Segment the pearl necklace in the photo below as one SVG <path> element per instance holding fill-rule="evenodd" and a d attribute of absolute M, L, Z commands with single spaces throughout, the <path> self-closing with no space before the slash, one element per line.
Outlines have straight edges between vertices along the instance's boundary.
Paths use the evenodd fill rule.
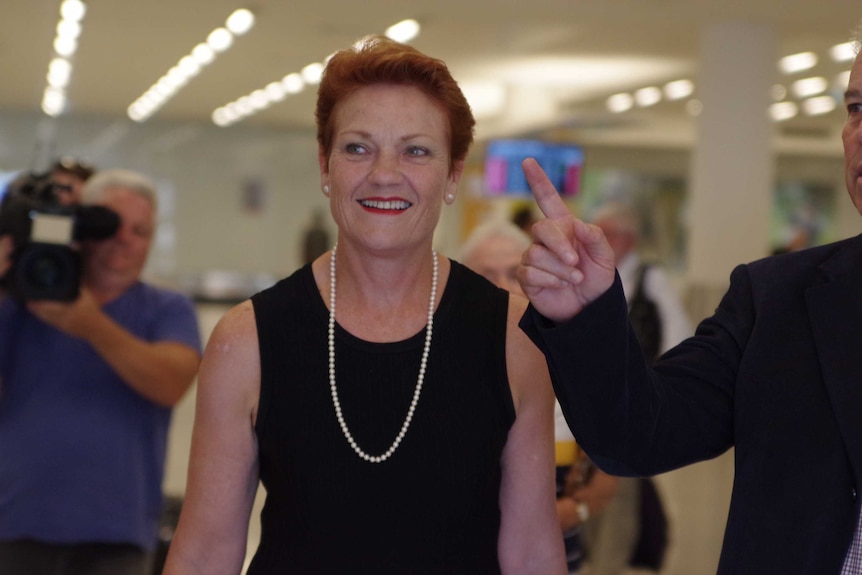
<path fill-rule="evenodd" d="M 350 432 L 343 416 L 336 386 L 335 363 L 336 266 L 337 243 L 333 248 L 330 260 L 330 307 L 328 331 L 329 379 L 331 395 L 338 423 L 345 438 L 355 453 L 361 458 L 369 462 L 378 463 L 385 461 L 390 458 L 402 441 L 411 423 L 420 395 L 424 380 L 431 342 L 433 327 L 433 316 L 436 297 L 438 274 L 438 261 L 436 251 L 432 250 L 433 267 L 431 293 L 430 297 L 425 341 L 416 385 L 410 405 L 404 422 L 390 447 L 382 455 L 373 456 L 361 449 Z"/>

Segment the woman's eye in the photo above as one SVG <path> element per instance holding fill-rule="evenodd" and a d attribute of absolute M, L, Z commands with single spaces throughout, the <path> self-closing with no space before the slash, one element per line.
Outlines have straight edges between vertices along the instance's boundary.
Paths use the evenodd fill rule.
<path fill-rule="evenodd" d="M 429 154 L 428 150 L 421 147 L 413 146 L 408 148 L 407 154 L 411 156 L 424 156 Z"/>
<path fill-rule="evenodd" d="M 365 149 L 362 145 L 354 143 L 350 143 L 345 146 L 345 151 L 351 154 L 359 154 L 364 153 Z"/>
<path fill-rule="evenodd" d="M 847 112 L 851 115 L 860 113 L 861 110 L 862 112 L 862 103 L 851 103 L 847 105 Z"/>

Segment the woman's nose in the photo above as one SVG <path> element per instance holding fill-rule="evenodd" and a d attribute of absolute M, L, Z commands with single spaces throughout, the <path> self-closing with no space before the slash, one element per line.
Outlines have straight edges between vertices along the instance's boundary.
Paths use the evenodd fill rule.
<path fill-rule="evenodd" d="M 391 183 L 400 181 L 402 175 L 400 171 L 397 154 L 382 152 L 377 154 L 373 163 L 370 176 L 375 183 Z"/>

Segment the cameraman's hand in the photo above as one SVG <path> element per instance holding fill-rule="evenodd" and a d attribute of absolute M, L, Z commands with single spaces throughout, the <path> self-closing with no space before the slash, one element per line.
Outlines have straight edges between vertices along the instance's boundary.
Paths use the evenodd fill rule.
<path fill-rule="evenodd" d="M 93 322 L 98 320 L 102 313 L 101 309 L 89 289 L 82 287 L 78 299 L 71 302 L 64 302 L 44 300 L 34 301 L 27 301 L 27 309 L 44 322 L 74 337 L 85 339 L 89 332 Z"/>
<path fill-rule="evenodd" d="M 13 249 L 12 237 L 8 235 L 0 236 L 0 277 L 3 277 L 9 269 L 11 265 L 11 256 Z"/>

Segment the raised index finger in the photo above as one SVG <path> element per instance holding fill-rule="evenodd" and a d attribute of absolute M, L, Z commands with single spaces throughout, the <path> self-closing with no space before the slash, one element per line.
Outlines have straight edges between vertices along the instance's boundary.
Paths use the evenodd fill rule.
<path fill-rule="evenodd" d="M 545 216 L 552 219 L 566 217 L 571 215 L 571 213 L 566 205 L 542 168 L 534 158 L 526 158 L 522 163 L 522 168 L 539 207 Z"/>

